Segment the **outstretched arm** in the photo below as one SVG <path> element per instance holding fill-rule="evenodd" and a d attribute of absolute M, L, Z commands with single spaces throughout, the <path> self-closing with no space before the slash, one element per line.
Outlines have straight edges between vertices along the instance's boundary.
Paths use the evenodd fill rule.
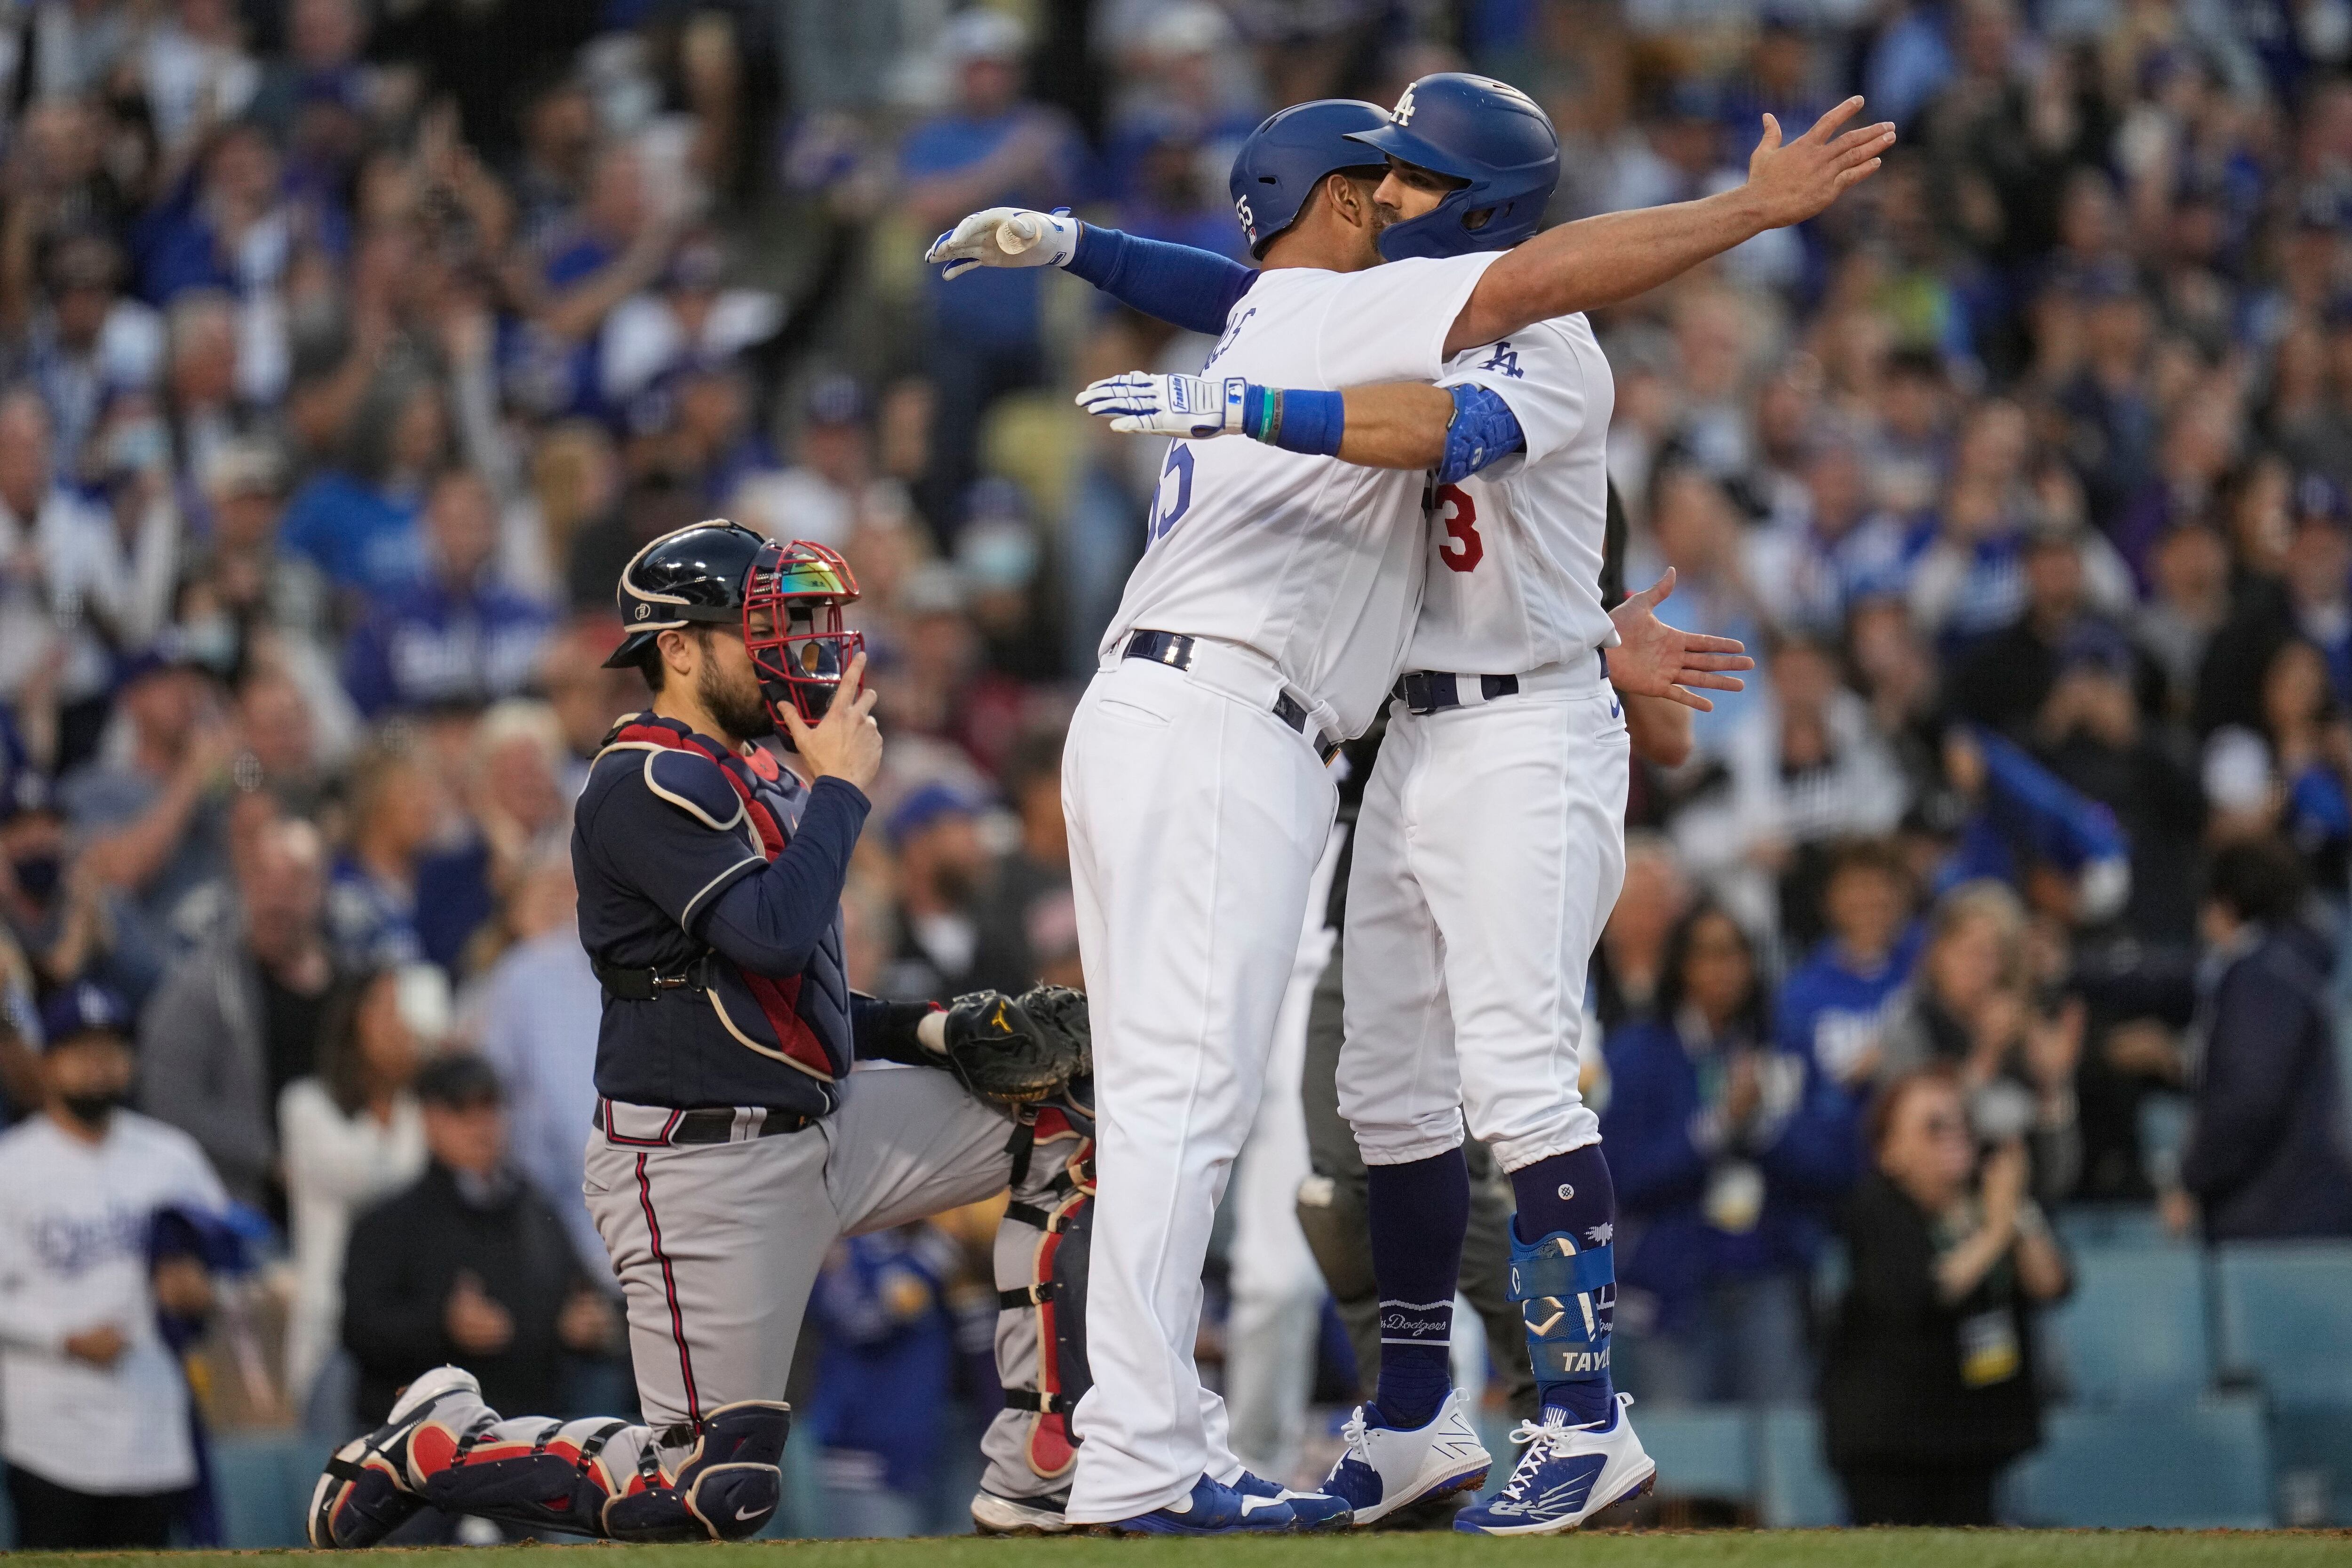
<path fill-rule="evenodd" d="M 1445 342 L 1446 355 L 1508 335 L 1538 321 L 1596 309 L 1634 297 L 1767 230 L 1801 223 L 1825 209 L 1845 190 L 1874 174 L 1896 136 L 1891 121 L 1835 134 L 1863 106 L 1859 95 L 1829 110 L 1806 134 L 1784 145 L 1777 119 L 1767 113 L 1763 138 L 1751 158 L 1748 180 L 1737 188 L 1691 202 L 1606 215 L 1553 227 L 1509 251 L 1485 272 Z"/>
<path fill-rule="evenodd" d="M 1064 211 L 1050 213 L 1001 206 L 971 214 L 934 242 L 924 259 L 944 266 L 943 278 L 951 279 L 974 267 L 1008 268 L 1059 266 L 1136 310 L 1183 329 L 1213 336 L 1222 331 L 1231 308 L 1256 279 L 1258 272 L 1215 252 L 1139 237 L 1076 219 Z"/>

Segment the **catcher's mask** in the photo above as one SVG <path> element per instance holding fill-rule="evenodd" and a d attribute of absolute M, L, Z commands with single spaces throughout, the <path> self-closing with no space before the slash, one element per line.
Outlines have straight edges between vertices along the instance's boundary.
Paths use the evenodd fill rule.
<path fill-rule="evenodd" d="M 787 706 L 812 726 L 824 719 L 850 662 L 864 648 L 863 634 L 844 629 L 843 607 L 860 597 L 854 576 L 844 558 L 829 546 L 804 540 L 784 544 L 767 542 L 761 547 L 743 583 L 743 639 L 758 677 L 762 695 L 782 731 Z"/>

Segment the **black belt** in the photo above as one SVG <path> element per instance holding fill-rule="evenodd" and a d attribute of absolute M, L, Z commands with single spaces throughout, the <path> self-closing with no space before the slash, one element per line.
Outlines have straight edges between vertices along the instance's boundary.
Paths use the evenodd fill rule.
<path fill-rule="evenodd" d="M 708 971 L 711 957 L 708 952 L 678 971 L 667 972 L 650 968 L 636 968 L 610 965 L 592 957 L 592 970 L 606 993 L 619 1000 L 651 1001 L 667 992 L 682 991 L 698 994 L 709 989 Z"/>
<path fill-rule="evenodd" d="M 730 1142 L 737 1113 L 732 1108 L 707 1108 L 679 1111 L 667 1133 L 659 1140 L 645 1140 L 673 1145 L 701 1145 Z M 771 1109 L 765 1110 L 756 1136 L 761 1138 L 796 1133 L 814 1124 L 817 1119 L 796 1111 Z M 592 1116 L 593 1126 L 601 1132 L 605 1130 L 606 1121 L 601 1099 Z"/>
<path fill-rule="evenodd" d="M 1149 659 L 1182 671 L 1191 668 L 1198 639 L 1191 636 L 1154 630 L 1138 630 L 1130 635 L 1122 652 L 1122 658 Z M 1307 735 L 1309 710 L 1286 689 L 1271 703 L 1270 711 L 1290 729 L 1309 740 L 1320 760 L 1328 763 L 1341 747 L 1321 735 Z"/>
<path fill-rule="evenodd" d="M 1409 671 L 1400 677 L 1391 695 L 1403 701 L 1411 713 L 1423 715 L 1462 705 L 1461 683 L 1474 678 L 1448 672 Z M 1517 694 L 1520 686 L 1517 675 L 1484 675 L 1475 677 L 1485 701 Z"/>

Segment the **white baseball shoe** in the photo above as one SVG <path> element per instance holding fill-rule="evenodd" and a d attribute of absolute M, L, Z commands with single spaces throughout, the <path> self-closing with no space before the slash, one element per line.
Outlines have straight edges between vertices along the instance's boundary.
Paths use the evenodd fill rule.
<path fill-rule="evenodd" d="M 1006 1498 L 982 1489 L 975 1493 L 969 1509 L 978 1532 L 988 1535 L 1056 1535 L 1069 1532 L 1073 1527 L 1065 1515 L 1067 1493 L 1023 1499 Z"/>
<path fill-rule="evenodd" d="M 1346 1501 L 1352 1510 L 1354 1526 L 1365 1527 L 1409 1505 L 1427 1499 L 1477 1489 L 1485 1484 L 1492 1461 L 1467 1415 L 1464 1391 L 1451 1390 L 1435 1416 L 1422 1427 L 1401 1429 L 1381 1425 L 1376 1405 L 1359 1405 L 1341 1431 L 1349 1447 L 1324 1483 L 1323 1492 Z"/>
<path fill-rule="evenodd" d="M 1491 1499 L 1465 1509 L 1454 1520 L 1456 1531 L 1499 1535 L 1546 1534 L 1570 1531 L 1606 1508 L 1640 1495 L 1654 1483 L 1656 1466 L 1641 1446 L 1625 1413 L 1633 1396 L 1620 1394 L 1614 1421 L 1605 1432 L 1592 1425 L 1572 1426 L 1557 1421 L 1557 1412 L 1546 1410 L 1544 1421 L 1522 1423 L 1512 1434 L 1512 1441 L 1528 1445 L 1509 1481 Z"/>

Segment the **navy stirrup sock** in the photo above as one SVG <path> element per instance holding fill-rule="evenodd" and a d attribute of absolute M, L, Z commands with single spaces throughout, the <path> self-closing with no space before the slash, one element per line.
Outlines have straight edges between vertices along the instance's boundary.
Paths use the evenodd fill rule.
<path fill-rule="evenodd" d="M 1370 1164 L 1368 1201 L 1373 1268 L 1380 1296 L 1381 1362 L 1374 1402 L 1381 1425 L 1403 1430 L 1424 1426 L 1436 1415 L 1450 1389 L 1450 1339 L 1463 1243 L 1468 1221 L 1469 1186 L 1466 1164 L 1459 1147 L 1438 1156 L 1402 1164 Z"/>
<path fill-rule="evenodd" d="M 1544 1159 L 1510 1173 L 1518 1209 L 1512 1234 L 1511 1298 L 1522 1303 L 1543 1406 L 1547 1412 L 1559 1411 L 1570 1425 L 1613 1426 L 1617 1404 L 1608 1358 L 1616 1290 L 1612 1247 L 1615 1212 L 1613 1184 L 1601 1146 L 1595 1143 Z"/>

